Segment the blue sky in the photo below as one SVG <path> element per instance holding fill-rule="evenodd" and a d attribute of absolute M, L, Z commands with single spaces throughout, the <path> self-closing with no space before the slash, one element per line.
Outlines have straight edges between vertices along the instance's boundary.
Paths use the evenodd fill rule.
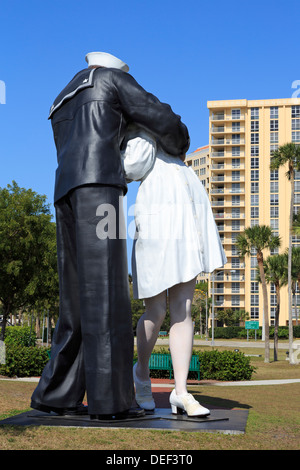
<path fill-rule="evenodd" d="M 0 188 L 14 180 L 22 187 L 30 188 L 47 197 L 52 204 L 56 157 L 50 123 L 47 119 L 48 111 L 55 97 L 75 73 L 86 66 L 84 58 L 87 52 L 97 50 L 110 52 L 129 64 L 130 72 L 145 89 L 153 93 L 163 102 L 168 102 L 189 128 L 191 139 L 190 152 L 208 143 L 208 118 L 207 101 L 219 99 L 251 99 L 290 98 L 295 91 L 292 87 L 293 82 L 300 80 L 299 59 L 299 0 L 277 2 L 266 0 L 247 2 L 236 1 L 168 0 L 87 0 L 83 1 L 71 0 L 0 0 L 0 79 L 5 85 L 5 104 L 0 103 Z M 137 185 L 129 185 L 127 200 L 128 208 L 134 203 Z M 128 252 L 131 248 L 131 240 L 128 240 Z"/>

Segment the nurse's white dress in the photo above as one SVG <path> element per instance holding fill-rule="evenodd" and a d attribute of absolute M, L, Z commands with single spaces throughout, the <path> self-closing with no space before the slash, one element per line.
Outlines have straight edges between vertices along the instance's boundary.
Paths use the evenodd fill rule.
<path fill-rule="evenodd" d="M 156 295 L 177 284 L 189 281 L 202 272 L 209 273 L 224 265 L 227 261 L 216 226 L 207 194 L 202 184 L 192 169 L 188 167 L 177 157 L 170 156 L 157 146 L 154 138 L 145 132 L 141 132 L 129 135 L 126 147 L 123 153 L 124 170 L 128 181 L 141 181 L 137 195 L 135 207 L 135 215 L 136 233 L 133 245 L 132 262 L 133 294 L 135 298 L 148 298 Z"/>

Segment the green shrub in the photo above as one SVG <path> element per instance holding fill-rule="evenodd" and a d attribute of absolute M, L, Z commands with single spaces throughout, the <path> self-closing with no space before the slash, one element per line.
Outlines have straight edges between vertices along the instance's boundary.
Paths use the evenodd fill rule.
<path fill-rule="evenodd" d="M 29 346 L 36 346 L 36 334 L 34 330 L 29 326 L 7 326 L 5 330 L 5 336 L 4 341 L 6 346 L 10 345 Z"/>
<path fill-rule="evenodd" d="M 224 351 L 212 350 L 214 351 L 209 351 L 199 352 L 200 368 L 200 375 L 201 379 L 213 380 L 228 381 L 250 380 L 255 369 L 250 363 L 250 358 L 245 356 L 242 352 Z"/>
<path fill-rule="evenodd" d="M 214 330 L 214 338 L 217 339 L 224 339 L 237 338 L 240 332 L 246 331 L 244 327 L 234 326 L 230 326 L 228 327 L 215 327 Z M 211 338 L 211 327 L 209 330 L 209 335 Z"/>
<path fill-rule="evenodd" d="M 19 377 L 40 376 L 45 366 L 49 359 L 47 352 L 48 348 L 44 347 L 43 348 L 32 346 L 27 347 L 21 345 L 10 344 L 6 345 L 5 364 L 0 364 L 0 375 L 4 375 L 10 377 L 18 376 Z"/>
<path fill-rule="evenodd" d="M 235 326 L 228 327 L 214 327 L 214 338 L 217 339 L 245 338 L 247 338 L 247 331 L 243 325 L 243 327 Z M 289 335 L 289 331 L 288 326 L 279 326 L 278 331 L 278 339 L 288 339 Z M 300 338 L 300 325 L 293 325 L 293 338 Z M 256 332 L 257 339 L 261 339 L 262 335 L 262 326 Z M 248 330 L 248 335 L 250 339 L 255 337 L 255 330 Z M 270 327 L 269 338 L 274 338 L 274 326 Z M 211 338 L 211 329 L 209 329 L 209 335 Z"/>
<path fill-rule="evenodd" d="M 250 380 L 255 369 L 250 363 L 250 357 L 246 357 L 242 352 L 213 350 L 211 351 L 193 351 L 193 354 L 199 356 L 200 366 L 200 380 L 206 380 L 233 381 Z M 150 370 L 150 376 L 153 378 L 169 378 L 169 371 Z M 169 350 L 165 348 L 155 349 L 154 353 L 169 354 Z M 197 379 L 197 372 L 189 372 L 188 379 Z M 135 353 L 134 362 L 138 359 Z"/>

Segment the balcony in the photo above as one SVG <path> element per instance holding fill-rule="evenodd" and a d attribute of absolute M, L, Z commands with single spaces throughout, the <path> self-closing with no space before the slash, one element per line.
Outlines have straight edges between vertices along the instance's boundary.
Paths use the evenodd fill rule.
<path fill-rule="evenodd" d="M 243 126 L 236 127 L 220 125 L 212 125 L 212 126 L 210 129 L 210 133 L 213 134 L 222 134 L 227 133 L 229 134 L 234 133 L 245 133 L 245 127 Z"/>
<path fill-rule="evenodd" d="M 211 205 L 214 207 L 219 206 L 223 206 L 225 205 L 225 201 L 223 200 L 221 201 L 211 201 Z"/>
<path fill-rule="evenodd" d="M 220 163 L 218 164 L 212 164 L 211 166 L 211 170 L 217 171 L 222 170 L 228 171 L 245 169 L 245 164 L 243 163 L 237 163 L 225 165 L 225 163 Z M 237 158 L 239 158 L 238 156 Z"/>
<path fill-rule="evenodd" d="M 245 119 L 245 115 L 243 114 L 236 114 L 236 115 L 221 113 L 212 113 L 210 116 L 210 121 L 244 121 Z"/>
<path fill-rule="evenodd" d="M 212 138 L 210 142 L 212 146 L 225 145 L 245 145 L 245 139 L 243 138 L 238 138 L 240 139 L 234 138 L 236 139 L 228 138 L 223 138 L 215 139 L 217 138 Z"/>
<path fill-rule="evenodd" d="M 227 148 L 225 153 L 225 149 L 220 150 L 216 152 L 216 151 L 213 150 L 210 154 L 211 157 L 214 158 L 218 158 L 222 157 L 223 159 L 226 158 L 241 158 L 245 157 L 245 153 L 244 151 L 240 151 L 239 155 L 233 155 L 231 151 L 228 151 L 228 148 Z"/>

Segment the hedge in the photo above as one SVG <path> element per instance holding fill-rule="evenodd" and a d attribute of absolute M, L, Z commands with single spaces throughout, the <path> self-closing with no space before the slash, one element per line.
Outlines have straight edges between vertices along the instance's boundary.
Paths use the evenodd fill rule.
<path fill-rule="evenodd" d="M 213 351 L 193 351 L 193 354 L 199 356 L 200 366 L 200 380 L 238 381 L 251 379 L 253 373 L 255 373 L 255 367 L 250 364 L 250 357 L 245 356 L 243 352 L 211 350 Z M 169 371 L 150 370 L 150 376 L 153 378 L 169 378 Z M 153 353 L 170 354 L 169 350 L 165 348 L 159 348 Z M 197 379 L 197 373 L 189 371 L 188 379 Z M 136 353 L 134 359 L 137 360 Z"/>
<path fill-rule="evenodd" d="M 234 339 L 243 338 L 247 338 L 247 331 L 245 327 L 235 326 L 231 326 L 227 327 L 214 327 L 214 339 L 229 339 L 236 338 Z M 278 339 L 289 339 L 289 330 L 288 326 L 280 326 L 278 329 Z M 300 325 L 293 325 L 293 338 L 300 338 Z M 270 325 L 269 334 L 269 338 L 274 339 L 274 327 Z M 260 327 L 256 332 L 257 337 L 259 340 L 262 336 L 262 328 Z M 255 337 L 255 330 L 248 330 L 249 338 Z M 209 335 L 211 338 L 211 329 L 209 329 Z"/>
<path fill-rule="evenodd" d="M 6 345 L 5 356 L 5 364 L 0 364 L 0 375 L 11 377 L 15 376 L 19 377 L 40 376 L 45 366 L 49 359 L 47 352 L 48 348 L 44 347 L 13 345 Z"/>
<path fill-rule="evenodd" d="M 21 346 L 36 346 L 36 334 L 33 328 L 29 326 L 7 326 L 5 330 L 5 336 L 4 341 L 6 346 L 10 345 Z"/>

